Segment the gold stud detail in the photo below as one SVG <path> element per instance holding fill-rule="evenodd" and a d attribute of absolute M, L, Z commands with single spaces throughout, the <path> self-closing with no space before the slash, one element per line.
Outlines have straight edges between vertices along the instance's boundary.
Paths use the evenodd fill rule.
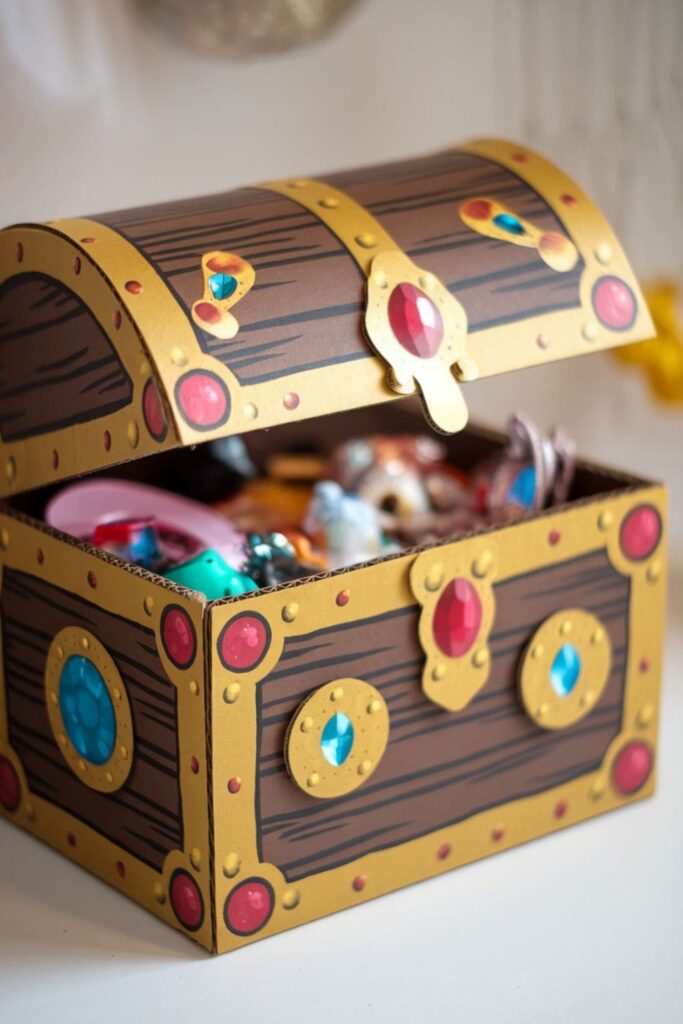
<path fill-rule="evenodd" d="M 584 693 L 581 697 L 580 702 L 582 707 L 590 707 L 594 703 L 595 697 L 593 692 L 589 690 Z"/>
<path fill-rule="evenodd" d="M 456 364 L 456 374 L 459 379 L 465 381 L 475 381 L 479 376 L 479 368 L 477 362 L 470 357 L 463 356 Z"/>
<path fill-rule="evenodd" d="M 150 371 L 150 365 L 144 358 L 140 364 L 139 372 L 142 377 L 145 378 L 149 375 Z"/>
<path fill-rule="evenodd" d="M 361 762 L 358 766 L 358 775 L 365 775 L 371 770 L 372 766 L 372 762 L 366 759 Z"/>
<path fill-rule="evenodd" d="M 595 256 L 599 263 L 607 265 L 612 261 L 613 253 L 611 246 L 606 243 L 601 243 L 595 250 Z"/>
<path fill-rule="evenodd" d="M 590 321 L 583 326 L 581 332 L 585 340 L 592 341 L 597 337 L 598 330 L 596 322 Z"/>
<path fill-rule="evenodd" d="M 77 765 L 80 771 L 83 772 L 86 770 L 86 765 L 84 760 L 80 758 L 77 762 Z"/>
<path fill-rule="evenodd" d="M 200 869 L 202 857 L 201 852 L 198 848 L 192 848 L 190 855 L 190 861 L 195 871 Z"/>
<path fill-rule="evenodd" d="M 64 744 L 65 746 L 67 741 L 66 736 L 64 733 L 60 733 L 58 737 L 60 744 L 64 746 Z"/>
<path fill-rule="evenodd" d="M 170 357 L 173 364 L 179 367 L 187 365 L 188 361 L 188 357 L 184 350 L 181 347 L 177 346 L 171 349 Z"/>
<path fill-rule="evenodd" d="M 113 696 L 116 701 L 120 701 L 121 699 L 121 692 L 119 688 L 115 687 L 113 691 Z"/>
<path fill-rule="evenodd" d="M 258 410 L 255 404 L 251 403 L 247 403 L 244 408 L 244 414 L 245 418 L 251 421 L 255 420 L 258 415 Z"/>
<path fill-rule="evenodd" d="M 365 249 L 370 249 L 376 247 L 378 243 L 376 236 L 369 232 L 363 232 L 355 236 L 355 240 L 358 245 Z"/>
<path fill-rule="evenodd" d="M 373 271 L 372 278 L 373 283 L 379 288 L 382 289 L 386 289 L 388 286 L 388 278 L 386 273 L 381 270 Z"/>
<path fill-rule="evenodd" d="M 374 699 L 367 705 L 367 710 L 368 714 L 372 715 L 378 713 L 381 709 L 381 703 L 378 699 Z"/>
<path fill-rule="evenodd" d="M 314 725 L 314 719 L 310 716 L 308 716 L 301 721 L 300 729 L 302 733 L 308 733 L 312 730 Z"/>
<path fill-rule="evenodd" d="M 542 718 L 546 717 L 550 709 L 548 703 L 542 703 L 537 707 L 536 712 L 538 717 Z"/>
<path fill-rule="evenodd" d="M 474 653 L 472 657 L 472 664 L 477 668 L 481 668 L 487 664 L 489 655 L 487 648 L 479 648 Z"/>
<path fill-rule="evenodd" d="M 106 771 L 105 775 L 106 781 L 110 784 L 114 783 L 113 782 L 113 776 L 111 772 L 110 771 Z"/>
<path fill-rule="evenodd" d="M 149 595 L 145 597 L 143 604 L 144 610 L 147 615 L 151 615 L 153 611 L 154 604 L 154 600 L 153 596 Z"/>
<path fill-rule="evenodd" d="M 190 691 L 193 696 L 197 696 L 199 693 L 199 686 L 196 680 L 192 679 L 190 682 L 189 687 Z"/>
<path fill-rule="evenodd" d="M 58 703 L 58 697 L 56 692 L 51 690 L 50 695 L 50 699 L 52 704 L 55 705 Z"/>
<path fill-rule="evenodd" d="M 589 795 L 591 799 L 596 800 L 602 797 L 605 791 L 606 785 L 604 778 L 600 776 L 594 779 L 589 789 Z"/>
<path fill-rule="evenodd" d="M 229 704 L 235 703 L 239 697 L 242 688 L 238 682 L 233 682 L 223 690 L 223 697 L 224 701 Z"/>
<path fill-rule="evenodd" d="M 139 428 L 136 421 L 131 420 L 128 424 L 127 429 L 127 436 L 131 448 L 135 449 L 139 442 Z"/>
<path fill-rule="evenodd" d="M 87 651 L 90 647 L 90 642 L 87 636 L 83 636 L 80 641 L 82 649 Z"/>
<path fill-rule="evenodd" d="M 128 757 L 128 748 L 124 745 L 123 744 L 120 748 L 120 755 L 122 759 L 126 760 Z"/>
<path fill-rule="evenodd" d="M 446 664 L 441 662 L 434 666 L 432 673 L 432 677 L 433 681 L 437 682 L 442 680 L 446 676 L 447 670 Z"/>
<path fill-rule="evenodd" d="M 0 530 L 0 546 L 3 550 L 7 550 L 9 546 L 10 542 L 10 538 L 9 531 L 4 528 Z"/>
<path fill-rule="evenodd" d="M 338 208 L 340 204 L 339 199 L 333 196 L 325 197 L 318 202 L 320 206 L 326 209 L 334 209 Z"/>
<path fill-rule="evenodd" d="M 426 291 L 429 291 L 433 289 L 435 285 L 435 278 L 433 274 L 429 273 L 419 275 L 418 282 L 421 288 Z"/>
<path fill-rule="evenodd" d="M 598 526 L 600 530 L 605 531 L 610 527 L 613 521 L 613 513 L 609 510 L 603 510 L 598 517 Z"/>
<path fill-rule="evenodd" d="M 163 884 L 160 882 L 155 882 L 153 888 L 154 895 L 156 899 L 159 903 L 163 905 L 166 900 L 166 896 Z"/>
<path fill-rule="evenodd" d="M 591 637 L 591 642 L 595 644 L 599 644 L 603 641 L 605 636 L 605 630 L 601 627 L 597 627 L 594 631 Z"/>
<path fill-rule="evenodd" d="M 307 784 L 309 788 L 313 788 L 320 782 L 320 778 L 317 772 L 312 772 L 307 779 Z"/>
<path fill-rule="evenodd" d="M 295 189 L 306 188 L 307 184 L 306 180 L 302 179 L 297 179 L 289 182 L 288 185 L 289 188 Z"/>
<path fill-rule="evenodd" d="M 240 871 L 241 861 L 239 855 L 234 852 L 228 854 L 223 863 L 223 873 L 226 877 L 231 878 L 235 876 Z"/>
<path fill-rule="evenodd" d="M 540 659 L 543 655 L 544 651 L 543 645 L 539 643 L 535 645 L 532 649 L 531 654 L 532 658 L 536 660 Z"/>
<path fill-rule="evenodd" d="M 636 723 L 641 728 L 646 728 L 651 722 L 654 716 L 655 710 L 654 705 L 648 702 L 641 706 L 636 715 Z"/>
<path fill-rule="evenodd" d="M 36 820 L 36 814 L 34 806 L 30 802 L 26 804 L 26 813 L 28 820 L 32 822 Z"/>
<path fill-rule="evenodd" d="M 568 635 L 571 631 L 572 627 L 572 624 L 570 620 L 566 620 L 561 623 L 560 628 L 560 634 L 564 636 Z"/>
<path fill-rule="evenodd" d="M 656 560 L 651 563 L 646 572 L 647 580 L 652 583 L 656 582 L 659 578 L 661 574 L 661 564 L 659 560 Z"/>
<path fill-rule="evenodd" d="M 299 612 L 299 606 L 296 602 L 292 602 L 284 607 L 282 610 L 282 617 L 285 622 L 292 623 L 296 618 Z"/>
<path fill-rule="evenodd" d="M 10 456 L 7 460 L 5 464 L 5 475 L 8 482 L 12 482 L 16 476 L 16 463 L 14 458 Z"/>
<path fill-rule="evenodd" d="M 292 910 L 299 904 L 300 896 L 298 889 L 291 888 L 284 891 L 281 901 L 283 906 L 286 910 Z"/>
<path fill-rule="evenodd" d="M 424 581 L 425 590 L 426 589 L 431 592 L 435 592 L 439 590 L 443 583 L 443 564 L 437 562 L 432 565 L 427 576 Z"/>
<path fill-rule="evenodd" d="M 484 578 L 490 570 L 493 562 L 493 557 L 491 552 L 487 550 L 479 555 L 472 563 L 472 572 L 475 577 L 480 578 Z"/>
<path fill-rule="evenodd" d="M 332 691 L 330 697 L 331 701 L 336 702 L 341 701 L 344 695 L 344 691 L 342 687 L 335 687 Z"/>

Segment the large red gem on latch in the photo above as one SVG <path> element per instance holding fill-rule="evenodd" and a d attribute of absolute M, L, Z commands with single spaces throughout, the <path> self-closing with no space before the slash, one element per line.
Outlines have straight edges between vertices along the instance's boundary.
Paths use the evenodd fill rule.
<path fill-rule="evenodd" d="M 396 286 L 391 293 L 388 304 L 388 317 L 391 328 L 400 345 L 413 355 L 424 359 L 433 357 L 439 348 L 444 333 L 442 317 L 437 307 L 427 295 L 411 283 L 403 283 Z"/>
<path fill-rule="evenodd" d="M 450 657 L 460 657 L 468 652 L 474 643 L 481 627 L 482 617 L 482 607 L 480 598 L 474 586 L 466 578 L 454 578 L 444 589 L 437 603 L 433 620 L 433 633 L 436 644 L 443 653 Z"/>
<path fill-rule="evenodd" d="M 609 275 L 600 278 L 593 287 L 592 300 L 595 311 L 601 323 L 613 330 L 625 330 L 631 327 L 636 317 L 637 307 L 635 296 L 629 286 L 619 278 Z"/>
<path fill-rule="evenodd" d="M 630 559 L 636 561 L 645 559 L 650 556 L 660 542 L 662 531 L 662 524 L 660 514 L 654 506 L 644 504 L 635 507 L 624 519 L 620 532 L 620 544 L 623 552 Z"/>

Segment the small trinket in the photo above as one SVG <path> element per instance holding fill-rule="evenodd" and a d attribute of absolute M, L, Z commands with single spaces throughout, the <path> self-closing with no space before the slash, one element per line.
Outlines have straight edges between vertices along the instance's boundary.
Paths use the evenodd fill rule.
<path fill-rule="evenodd" d="M 123 519 L 99 523 L 95 527 L 92 538 L 92 544 L 148 570 L 154 570 L 161 564 L 163 557 L 159 547 L 157 530 L 153 519 L 151 517 L 144 519 Z"/>
<path fill-rule="evenodd" d="M 352 565 L 397 550 L 396 546 L 387 541 L 382 532 L 379 513 L 372 503 L 357 495 L 347 493 L 337 481 L 322 481 L 315 485 L 313 497 L 303 524 L 304 530 L 326 550 L 330 567 L 334 569 Z"/>
<path fill-rule="evenodd" d="M 509 442 L 502 452 L 487 460 L 473 473 L 472 483 L 475 506 L 481 512 L 498 519 L 516 518 L 528 511 L 538 511 L 550 505 L 560 504 L 567 499 L 573 478 L 575 459 L 575 445 L 562 430 L 555 429 L 545 438 L 532 421 L 522 414 L 516 414 L 508 423 Z"/>
<path fill-rule="evenodd" d="M 263 535 L 255 533 L 248 534 L 246 542 L 246 560 L 242 570 L 257 582 L 258 587 L 266 587 L 313 574 L 319 570 L 314 566 L 305 564 L 298 561 L 296 549 L 284 534 L 276 531 Z"/>
<path fill-rule="evenodd" d="M 210 600 L 233 596 L 257 590 L 259 585 L 247 575 L 229 566 L 217 551 L 208 549 L 185 562 L 166 571 L 165 575 L 168 579 L 189 589 L 201 592 Z"/>

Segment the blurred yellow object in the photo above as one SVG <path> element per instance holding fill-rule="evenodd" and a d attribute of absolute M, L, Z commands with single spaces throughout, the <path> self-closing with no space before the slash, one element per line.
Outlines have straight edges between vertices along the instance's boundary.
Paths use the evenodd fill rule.
<path fill-rule="evenodd" d="M 614 356 L 622 362 L 642 367 L 647 377 L 651 389 L 658 398 L 667 403 L 683 403 L 683 321 L 681 317 L 681 290 L 672 282 L 667 281 L 644 289 L 645 296 L 658 335 L 654 339 L 611 350 Z"/>

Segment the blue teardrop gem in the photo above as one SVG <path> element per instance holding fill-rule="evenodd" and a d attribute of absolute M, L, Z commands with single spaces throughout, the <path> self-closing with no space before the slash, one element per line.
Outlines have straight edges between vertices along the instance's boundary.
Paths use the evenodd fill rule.
<path fill-rule="evenodd" d="M 231 275 L 222 273 L 213 273 L 208 280 L 209 286 L 215 299 L 222 300 L 229 298 L 234 292 L 237 286 L 237 279 Z"/>
<path fill-rule="evenodd" d="M 116 739 L 116 719 L 111 697 L 100 672 L 90 660 L 77 654 L 68 658 L 61 673 L 59 688 L 59 701 L 62 718 L 68 738 L 80 755 L 89 762 L 100 765 L 109 760 L 114 750 Z"/>
<path fill-rule="evenodd" d="M 581 658 L 573 644 L 564 644 L 555 655 L 550 670 L 550 679 L 553 690 L 561 697 L 566 697 L 572 692 L 578 681 L 581 670 Z"/>
<path fill-rule="evenodd" d="M 523 225 L 517 217 L 511 214 L 505 213 L 499 213 L 494 217 L 493 222 L 496 226 L 509 233 L 520 236 L 526 234 L 526 230 Z"/>
<path fill-rule="evenodd" d="M 342 712 L 338 712 L 329 719 L 322 732 L 321 741 L 322 752 L 326 760 L 334 766 L 340 766 L 345 762 L 352 748 L 354 737 L 353 725 L 349 717 Z"/>

